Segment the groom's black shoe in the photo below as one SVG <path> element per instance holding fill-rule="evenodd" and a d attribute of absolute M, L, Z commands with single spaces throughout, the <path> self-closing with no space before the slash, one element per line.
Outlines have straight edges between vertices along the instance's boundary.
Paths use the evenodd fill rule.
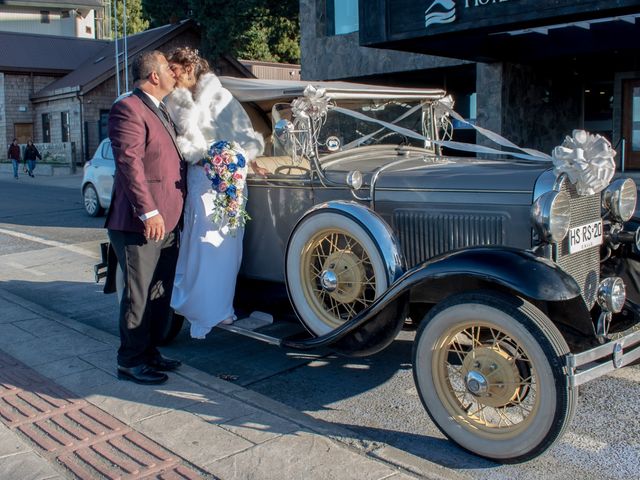
<path fill-rule="evenodd" d="M 146 364 L 142 364 L 134 367 L 126 367 L 118 366 L 118 378 L 122 380 L 128 380 L 139 384 L 152 385 L 161 384 L 166 382 L 169 377 L 165 374 L 160 372 Z"/>
<path fill-rule="evenodd" d="M 158 371 L 171 371 L 176 369 L 182 365 L 181 361 L 173 359 L 159 355 L 149 362 L 148 365 L 154 369 Z"/>

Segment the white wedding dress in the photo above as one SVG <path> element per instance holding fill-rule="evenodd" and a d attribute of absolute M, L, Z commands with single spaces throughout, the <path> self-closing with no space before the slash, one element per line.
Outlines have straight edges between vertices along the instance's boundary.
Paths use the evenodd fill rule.
<path fill-rule="evenodd" d="M 185 204 L 184 223 L 171 303 L 174 310 L 186 317 L 191 322 L 191 337 L 203 339 L 213 326 L 226 319 L 234 316 L 233 301 L 237 274 L 241 265 L 243 229 L 237 229 L 234 237 L 230 234 L 228 226 L 217 228 L 209 217 L 213 212 L 213 206 L 216 192 L 211 191 L 211 184 L 200 165 L 190 165 L 187 176 L 188 192 Z"/>
<path fill-rule="evenodd" d="M 178 144 L 185 159 L 189 164 L 187 176 L 187 198 L 185 203 L 184 222 L 171 302 L 172 308 L 190 321 L 192 338 L 204 338 L 214 326 L 229 318 L 235 319 L 233 306 L 236 278 L 241 264 L 243 231 L 240 227 L 232 234 L 227 224 L 221 227 L 210 219 L 216 194 L 212 189 L 203 167 L 197 164 L 215 140 L 237 141 L 247 153 L 247 163 L 261 153 L 264 147 L 262 136 L 253 130 L 248 116 L 242 107 L 221 84 L 214 74 L 205 74 L 199 79 L 194 96 L 186 89 L 176 89 L 165 102 L 178 130 Z"/>

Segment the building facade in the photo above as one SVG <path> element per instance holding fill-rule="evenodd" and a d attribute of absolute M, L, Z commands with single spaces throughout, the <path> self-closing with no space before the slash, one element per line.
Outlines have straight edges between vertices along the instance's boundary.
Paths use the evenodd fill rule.
<path fill-rule="evenodd" d="M 47 154 L 47 159 L 76 166 L 90 158 L 101 140 L 107 136 L 108 111 L 118 94 L 116 78 L 120 79 L 121 93 L 126 85 L 123 61 L 119 62 L 117 77 L 113 42 L 66 37 L 0 32 L 0 44 L 9 47 L 0 51 L 0 142 L 6 146 L 16 137 L 21 145 L 32 139 L 39 149 Z M 178 46 L 198 46 L 200 42 L 199 30 L 193 22 L 185 21 L 176 24 L 163 26 L 128 37 L 129 66 L 134 56 L 145 50 L 157 50 L 168 52 Z M 12 55 L 11 49 L 20 49 L 23 55 Z M 133 87 L 129 68 L 129 90 Z"/>
<path fill-rule="evenodd" d="M 518 144 L 548 152 L 576 127 L 605 135 L 618 149 L 618 161 L 628 168 L 640 170 L 640 4 L 637 0 L 306 0 L 300 0 L 302 42 L 302 77 L 306 79 L 348 79 L 446 88 L 454 95 L 457 110 L 469 120 L 503 135 Z"/>
<path fill-rule="evenodd" d="M 7 147 L 15 136 L 21 145 L 32 139 L 50 161 L 68 164 L 72 166 L 79 165 L 90 159 L 101 140 L 107 136 L 108 116 L 111 106 L 118 95 L 133 88 L 130 66 L 134 57 L 142 51 L 157 50 L 167 53 L 179 46 L 199 47 L 201 40 L 199 27 L 193 21 L 185 20 L 180 22 L 148 30 L 128 37 L 128 69 L 125 74 L 125 66 L 120 54 L 117 71 L 115 57 L 116 47 L 113 41 L 56 36 L 5 32 L 0 31 L 0 45 L 8 47 L 0 50 L 0 142 Z M 211 64 L 217 74 L 246 77 L 279 78 L 299 74 L 299 65 L 276 65 L 263 62 L 249 62 L 245 65 L 232 57 L 224 55 Z M 122 40 L 118 40 L 118 52 L 122 52 Z M 22 55 L 13 54 L 18 49 Z M 252 73 L 255 66 L 257 76 Z"/>
<path fill-rule="evenodd" d="M 5 0 L 0 3 L 0 31 L 13 32 L 100 39 L 108 35 L 108 30 L 104 30 L 105 12 L 108 16 L 104 0 L 84 0 L 76 1 L 66 0 L 50 1 L 24 0 Z"/>

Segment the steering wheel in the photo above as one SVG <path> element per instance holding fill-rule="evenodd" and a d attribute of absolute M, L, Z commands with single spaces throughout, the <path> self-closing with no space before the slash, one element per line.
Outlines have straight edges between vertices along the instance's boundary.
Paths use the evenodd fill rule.
<path fill-rule="evenodd" d="M 308 168 L 297 165 L 281 165 L 275 168 L 274 174 L 291 175 L 292 171 L 296 171 L 302 172 L 296 175 L 306 175 L 310 174 L 310 170 Z"/>
<path fill-rule="evenodd" d="M 398 132 L 392 131 L 391 131 L 378 138 L 374 138 L 371 143 L 374 144 L 379 144 L 384 140 L 392 136 L 397 136 L 401 138 L 401 142 L 398 143 L 402 145 L 404 144 L 408 144 L 409 142 L 406 136 Z"/>

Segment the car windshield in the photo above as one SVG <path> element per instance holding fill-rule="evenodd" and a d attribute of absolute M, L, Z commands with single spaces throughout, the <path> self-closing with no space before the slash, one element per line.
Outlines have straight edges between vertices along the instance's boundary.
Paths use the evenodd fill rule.
<path fill-rule="evenodd" d="M 344 100 L 336 103 L 336 108 L 329 109 L 326 120 L 320 130 L 318 137 L 318 151 L 321 155 L 368 145 L 408 145 L 433 150 L 433 144 L 425 140 L 410 136 L 404 129 L 409 130 L 427 138 L 432 138 L 430 122 L 426 121 L 430 116 L 429 103 L 416 100 L 401 100 L 389 99 L 379 100 L 366 99 L 362 100 Z"/>
<path fill-rule="evenodd" d="M 430 120 L 432 116 L 431 101 L 416 99 L 407 100 L 389 99 L 369 99 L 341 100 L 332 102 L 323 121 L 318 124 L 319 128 L 315 137 L 308 137 L 302 132 L 297 133 L 298 145 L 310 141 L 314 143 L 321 158 L 330 154 L 371 145 L 403 145 L 427 149 L 433 152 L 435 148 L 433 143 L 425 139 L 434 139 L 434 125 Z M 291 105 L 286 103 L 278 103 L 273 106 L 272 117 L 274 124 L 281 119 L 295 121 Z M 276 141 L 274 155 L 285 155 L 288 150 Z"/>

